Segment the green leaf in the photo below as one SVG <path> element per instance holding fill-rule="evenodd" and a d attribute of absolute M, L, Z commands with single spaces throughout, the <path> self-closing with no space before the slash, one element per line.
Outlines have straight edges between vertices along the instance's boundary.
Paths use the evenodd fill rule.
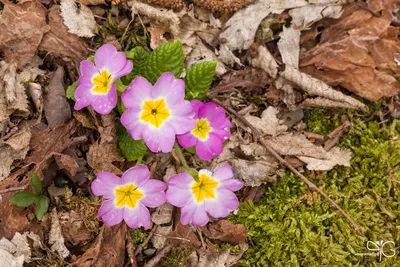
<path fill-rule="evenodd" d="M 184 68 L 184 56 L 181 41 L 178 40 L 171 43 L 165 43 L 156 48 L 149 56 L 144 63 L 143 70 L 143 76 L 153 84 L 155 83 L 162 73 L 167 72 L 172 72 L 178 79 Z"/>
<path fill-rule="evenodd" d="M 193 147 L 185 148 L 186 152 L 187 150 L 190 154 L 195 155 L 196 154 L 196 150 L 195 146 L 191 146 Z"/>
<path fill-rule="evenodd" d="M 147 52 L 143 47 L 139 46 L 138 46 L 127 52 L 125 52 L 127 58 L 133 62 L 133 69 L 131 73 L 126 76 L 122 77 L 121 80 L 125 85 L 129 85 L 134 78 L 138 76 L 143 76 L 143 67 L 146 60 L 149 56 L 151 54 Z"/>
<path fill-rule="evenodd" d="M 127 109 L 122 102 L 121 98 L 122 97 L 118 96 L 117 109 L 118 112 L 121 116 Z"/>
<path fill-rule="evenodd" d="M 213 60 L 213 61 L 204 62 L 194 65 L 188 69 L 185 78 L 185 95 L 186 99 L 190 100 L 195 99 L 202 100 L 206 95 L 214 77 L 215 72 L 217 64 L 217 61 Z"/>
<path fill-rule="evenodd" d="M 42 192 L 42 183 L 40 179 L 39 178 L 36 173 L 33 173 L 31 177 L 31 183 L 34 188 L 36 192 L 36 194 L 41 194 Z"/>
<path fill-rule="evenodd" d="M 74 82 L 72 85 L 68 86 L 67 90 L 66 91 L 66 97 L 71 100 L 76 101 L 75 96 L 74 98 L 74 94 L 76 90 L 78 85 L 77 86 L 77 82 Z"/>
<path fill-rule="evenodd" d="M 48 210 L 49 204 L 48 198 L 44 195 L 40 195 L 38 202 L 35 208 L 35 214 L 37 219 L 40 220 L 41 220 Z"/>
<path fill-rule="evenodd" d="M 10 198 L 10 202 L 15 205 L 22 207 L 26 207 L 30 205 L 39 197 L 38 195 L 31 192 L 17 192 L 14 196 Z"/>
<path fill-rule="evenodd" d="M 132 139 L 132 138 L 127 131 L 122 125 L 119 121 L 116 126 L 117 126 L 118 146 L 120 150 L 122 155 L 129 161 L 133 161 L 137 160 L 141 158 L 146 154 L 147 150 L 147 148 L 143 140 L 136 140 Z"/>

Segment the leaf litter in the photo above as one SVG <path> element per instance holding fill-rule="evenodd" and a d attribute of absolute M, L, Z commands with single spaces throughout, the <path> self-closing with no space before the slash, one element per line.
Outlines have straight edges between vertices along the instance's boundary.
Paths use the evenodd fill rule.
<path fill-rule="evenodd" d="M 22 115 L 25 120 L 32 120 L 43 104 L 45 117 L 37 120 L 47 122 L 38 132 L 35 128 L 42 124 L 11 128 L 10 137 L 0 139 L 0 151 L 6 159 L 0 167 L 0 174 L 5 178 L 0 187 L 5 188 L 17 185 L 35 171 L 41 177 L 50 176 L 50 182 L 61 173 L 67 175 L 77 187 L 83 186 L 99 171 L 109 171 L 119 175 L 131 164 L 125 161 L 117 147 L 114 115 L 97 117 L 93 112 L 75 112 L 71 121 L 70 102 L 66 101 L 64 81 L 72 82 L 70 72 L 79 61 L 86 58 L 97 41 L 106 42 L 111 41 L 122 47 L 122 40 L 129 31 L 130 24 L 140 25 L 149 37 L 149 48 L 154 49 L 165 41 L 182 40 L 186 66 L 213 59 L 218 60 L 215 82 L 209 94 L 225 98 L 225 102 L 241 112 L 245 119 L 263 134 L 262 139 L 287 160 L 296 161 L 310 170 L 329 170 L 337 165 L 350 166 L 351 152 L 331 145 L 315 142 L 301 125 L 303 116 L 290 123 L 280 119 L 290 110 L 296 111 L 305 107 L 341 107 L 367 111 L 366 105 L 340 90 L 344 88 L 372 101 L 398 92 L 396 80 L 399 65 L 395 55 L 398 51 L 397 28 L 391 24 L 392 16 L 385 10 L 396 10 L 390 1 L 369 1 L 368 7 L 374 12 L 383 11 L 379 18 L 353 4 L 343 6 L 344 1 L 274 1 L 258 0 L 234 13 L 224 16 L 184 4 L 175 10 L 168 10 L 140 2 L 132 1 L 109 10 L 111 15 L 127 22 L 123 38 L 102 34 L 108 20 L 96 14 L 105 14 L 106 6 L 97 6 L 98 13 L 92 5 L 104 4 L 104 1 L 83 1 L 78 5 L 75 1 L 63 0 L 60 5 L 42 6 L 36 1 L 13 4 L 6 2 L 0 22 L 5 28 L 5 37 L 0 37 L 0 50 L 5 56 L 0 67 L 0 122 Z M 248 247 L 246 230 L 243 225 L 235 225 L 228 220 L 216 220 L 201 229 L 179 224 L 177 210 L 166 204 L 152 211 L 152 221 L 157 228 L 148 241 L 161 252 L 170 246 L 192 246 L 189 266 L 224 266 L 237 263 Z M 125 257 L 126 226 L 111 227 L 103 226 L 95 239 L 84 218 L 72 205 L 68 211 L 51 211 L 51 240 L 53 251 L 81 266 L 117 264 L 123 265 Z M 251 137 L 251 130 L 238 119 L 233 118 L 232 137 L 221 155 L 208 164 L 186 153 L 198 168 L 210 168 L 228 162 L 234 167 L 236 177 L 244 181 L 246 186 L 262 190 L 261 184 L 277 181 L 279 174 L 279 161 Z M 29 219 L 29 211 L 23 212 L 7 206 L 0 216 L 2 221 L 16 212 L 23 214 L 18 225 L 7 234 L 18 234 L 34 223 Z M 57 71 L 41 71 L 31 62 L 44 51 L 56 56 Z M 268 29 L 273 39 L 260 41 L 257 34 L 260 25 L 273 25 L 275 17 L 291 19 L 277 30 Z M 169 159 L 164 170 L 156 169 L 166 164 L 152 164 L 152 173 L 168 178 L 177 171 Z M 16 266 L 21 266 L 21 257 L 0 247 L 0 256 Z M 239 244 L 240 252 L 234 255 L 227 250 L 216 252 L 215 243 Z M 70 259 L 66 244 L 88 249 Z M 30 29 L 13 35 L 8 30 L 12 22 L 20 29 Z M 30 100 L 25 93 L 27 84 L 35 109 L 31 108 Z M 154 163 L 158 160 L 149 153 L 144 160 Z M 139 252 L 138 260 L 147 261 L 145 253 Z M 49 175 L 49 165 L 54 165 L 56 174 Z M 371 31 L 372 37 L 365 41 L 366 31 Z M 42 83 L 45 72 L 50 81 Z M 91 42 L 79 37 L 94 37 Z M 31 11 L 33 16 L 22 20 Z M 357 65 L 356 59 L 362 59 L 362 64 Z M 28 79 L 23 78 L 23 72 L 28 73 Z M 376 80 L 385 86 L 378 88 Z M 124 16 L 131 11 L 132 18 Z M 42 95 L 42 87 L 48 91 Z M 8 194 L 2 201 L 8 201 Z"/>

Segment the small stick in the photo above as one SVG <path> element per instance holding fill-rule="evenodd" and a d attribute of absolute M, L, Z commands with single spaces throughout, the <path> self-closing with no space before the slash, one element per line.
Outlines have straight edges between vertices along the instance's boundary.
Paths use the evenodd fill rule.
<path fill-rule="evenodd" d="M 25 189 L 26 189 L 26 185 L 25 187 L 17 187 L 9 188 L 2 190 L 0 190 L 0 194 L 11 192 L 21 191 Z"/>
<path fill-rule="evenodd" d="M 364 236 L 364 235 L 361 229 L 345 211 L 333 200 L 314 184 L 311 182 L 296 169 L 292 166 L 285 160 L 269 145 L 267 141 L 263 140 L 259 140 L 259 143 L 265 147 L 269 153 L 271 153 L 278 161 L 289 169 L 294 173 L 307 185 L 310 190 L 318 193 L 326 199 L 346 218 L 350 223 L 354 229 L 360 236 Z M 210 99 L 219 105 L 223 107 L 237 117 L 246 125 L 251 129 L 254 139 L 257 140 L 262 136 L 260 132 L 253 126 L 241 115 L 231 108 L 226 106 L 220 101 L 214 98 Z"/>
<path fill-rule="evenodd" d="M 137 256 L 142 250 L 144 246 L 146 246 L 154 234 L 158 227 L 158 225 L 155 225 L 151 231 L 148 236 L 144 241 L 144 242 L 139 245 L 135 251 L 135 256 Z"/>
<path fill-rule="evenodd" d="M 145 264 L 144 267 L 153 267 L 157 266 L 157 265 L 163 257 L 167 255 L 172 249 L 172 247 L 171 245 L 167 245 L 162 249 L 160 250 L 158 254 Z"/>
<path fill-rule="evenodd" d="M 128 257 L 129 257 L 129 262 L 130 262 L 132 267 L 137 267 L 137 263 L 135 255 L 135 250 L 131 234 L 132 233 L 128 230 L 126 233 L 127 245 L 126 245 Z"/>

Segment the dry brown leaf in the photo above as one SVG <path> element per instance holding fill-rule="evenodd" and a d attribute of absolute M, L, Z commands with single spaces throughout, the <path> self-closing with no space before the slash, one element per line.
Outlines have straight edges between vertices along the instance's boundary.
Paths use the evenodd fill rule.
<path fill-rule="evenodd" d="M 271 135 L 273 136 L 278 134 L 279 133 L 284 132 L 287 130 L 287 126 L 282 123 L 284 122 L 280 120 L 277 118 L 278 110 L 274 107 L 270 106 L 262 112 L 261 117 L 261 118 L 254 116 L 250 115 L 246 115 L 245 118 L 258 130 L 262 133 L 264 134 Z"/>
<path fill-rule="evenodd" d="M 380 16 L 376 17 L 355 4 L 346 6 L 344 13 L 341 19 L 326 28 L 322 33 L 320 43 L 316 46 L 303 54 L 300 60 L 300 66 L 303 71 L 331 85 L 339 85 L 369 100 L 374 101 L 382 97 L 395 95 L 399 91 L 400 86 L 396 79 L 396 74 L 400 73 L 400 67 L 396 62 L 395 55 L 400 52 L 399 28 L 390 25 L 393 17 L 392 13 L 398 1 L 391 1 L 377 0 L 368 2 L 368 8 Z"/>
<path fill-rule="evenodd" d="M 62 124 L 70 119 L 71 119 L 71 111 L 70 106 L 67 101 L 65 96 L 64 79 L 64 71 L 63 67 L 59 66 L 51 78 L 44 97 L 44 110 L 49 127 L 52 129 L 57 126 Z"/>
<path fill-rule="evenodd" d="M 170 203 L 164 203 L 162 206 L 158 207 L 157 208 L 152 214 L 151 216 L 151 220 L 156 224 L 158 225 L 170 223 L 172 221 L 172 217 L 173 207 Z"/>
<path fill-rule="evenodd" d="M 299 104 L 299 107 L 323 107 L 342 108 L 353 108 L 353 106 L 345 102 L 337 101 L 324 98 L 320 97 L 315 97 L 317 98 L 307 99 L 305 100 Z"/>
<path fill-rule="evenodd" d="M 251 63 L 253 67 L 259 68 L 263 70 L 268 73 L 268 75 L 274 79 L 276 79 L 278 71 L 278 65 L 271 53 L 269 52 L 265 46 L 255 44 L 251 47 L 252 51 L 252 58 Z"/>
<path fill-rule="evenodd" d="M 76 176 L 77 173 L 79 168 L 79 165 L 74 158 L 68 155 L 64 154 L 63 154 L 59 156 L 55 156 L 56 161 L 59 168 L 62 169 L 66 170 L 71 176 Z"/>
<path fill-rule="evenodd" d="M 89 166 L 93 168 L 96 174 L 100 172 L 105 171 L 113 173 L 117 175 L 121 175 L 124 173 L 120 169 L 113 165 L 113 162 L 123 162 L 124 160 L 115 144 L 99 144 L 95 143 L 90 146 L 87 156 Z"/>
<path fill-rule="evenodd" d="M 343 12 L 343 7 L 339 5 L 333 6 L 306 6 L 293 9 L 289 11 L 289 14 L 292 18 L 291 24 L 294 25 L 296 29 L 303 30 L 307 30 L 314 23 L 324 18 L 330 18 L 339 19 Z"/>
<path fill-rule="evenodd" d="M 67 56 L 72 58 L 78 61 L 86 59 L 89 53 L 88 47 L 84 40 L 73 34 L 68 32 L 68 28 L 64 25 L 63 20 L 60 14 L 60 7 L 55 5 L 49 9 L 48 19 L 49 18 L 50 31 L 45 34 L 41 43 L 40 42 L 39 50 L 43 50 L 47 51 L 56 55 Z"/>
<path fill-rule="evenodd" d="M 70 253 L 70 252 L 66 247 L 64 243 L 64 238 L 62 234 L 61 226 L 59 221 L 58 214 L 56 208 L 54 208 L 51 213 L 51 227 L 50 229 L 48 242 L 51 247 L 52 252 L 56 252 L 63 258 L 69 257 Z"/>
<path fill-rule="evenodd" d="M 67 212 L 63 212 L 58 214 L 61 226 L 64 239 L 75 246 L 79 246 L 87 244 L 92 238 L 92 234 L 87 228 L 83 220 L 80 215 L 73 210 Z"/>
<path fill-rule="evenodd" d="M 23 267 L 24 262 L 24 258 L 22 255 L 18 257 L 13 256 L 12 254 L 5 250 L 1 248 L 0 249 L 0 262 L 5 265 L 3 266 L 14 267 Z"/>
<path fill-rule="evenodd" d="M 76 34 L 81 37 L 87 37 L 89 38 L 95 36 L 98 31 L 97 23 L 96 22 L 94 16 L 92 12 L 88 7 L 81 3 L 78 7 L 74 0 L 61 0 L 61 16 L 63 17 L 64 23 L 68 28 L 70 33 Z"/>
<path fill-rule="evenodd" d="M 101 125 L 99 125 L 98 130 L 100 134 L 100 144 L 107 143 L 111 143 L 116 144 L 117 142 L 117 136 L 116 127 L 115 123 L 116 119 L 115 115 L 110 113 L 110 114 L 101 116 Z"/>
<path fill-rule="evenodd" d="M 8 176 L 11 170 L 11 166 L 14 160 L 20 159 L 24 159 L 29 149 L 29 144 L 31 137 L 31 133 L 28 127 L 25 127 L 5 141 L 0 141 L 0 159 L 1 157 L 0 166 L 0 181 L 1 181 Z"/>
<path fill-rule="evenodd" d="M 84 5 L 88 6 L 89 5 L 101 5 L 106 4 L 105 0 L 80 0 L 79 2 L 83 4 Z"/>
<path fill-rule="evenodd" d="M 0 21 L 1 34 L 0 37 L 0 50 L 4 53 L 6 62 L 16 63 L 19 69 L 32 61 L 35 54 L 44 34 L 50 30 L 50 26 L 46 24 L 46 9 L 37 0 L 31 1 L 25 1 L 19 4 L 14 4 L 6 0 L 4 2 L 4 7 Z"/>
<path fill-rule="evenodd" d="M 173 228 L 173 227 L 172 223 L 171 225 L 163 226 L 158 226 L 154 234 L 151 239 L 151 243 L 153 244 L 154 248 L 158 249 L 162 249 L 164 247 L 167 240 L 168 235 L 172 232 Z"/>
<path fill-rule="evenodd" d="M 85 253 L 76 260 L 72 265 L 82 267 L 101 266 L 124 266 L 125 252 L 126 226 L 127 225 L 123 223 L 112 227 L 104 225 L 96 239 Z"/>
<path fill-rule="evenodd" d="M 300 30 L 292 28 L 293 27 L 286 28 L 288 27 L 283 27 L 283 31 L 278 35 L 282 38 L 278 41 L 278 48 L 281 54 L 283 63 L 292 67 L 296 69 L 298 69 L 299 62 L 300 48 Z"/>
<path fill-rule="evenodd" d="M 80 111 L 78 112 L 74 112 L 73 114 L 74 118 L 78 120 L 82 125 L 83 127 L 95 130 L 97 130 L 97 127 L 96 127 L 92 117 L 85 111 Z"/>
<path fill-rule="evenodd" d="M 241 224 L 234 224 L 228 220 L 220 220 L 220 221 L 209 224 L 201 228 L 202 232 L 209 238 L 214 239 L 232 244 L 246 243 L 247 237 L 247 230 L 245 226 Z"/>
<path fill-rule="evenodd" d="M 230 249 L 225 249 L 220 252 L 212 252 L 209 250 L 202 249 L 197 251 L 198 255 L 194 252 L 192 253 L 187 266 L 192 267 L 219 267 L 234 266 L 240 259 L 248 248 L 248 243 L 243 243 L 239 245 L 240 247 L 240 252 L 237 254 L 230 254 Z"/>
<path fill-rule="evenodd" d="M 349 104 L 354 108 L 366 111 L 368 108 L 364 104 L 357 100 L 340 92 L 335 90 L 324 82 L 310 76 L 310 75 L 303 73 L 287 64 L 284 71 L 279 74 L 285 79 L 297 85 L 298 86 L 310 95 L 316 96 L 320 96 L 326 98 L 336 101 L 342 101 Z"/>

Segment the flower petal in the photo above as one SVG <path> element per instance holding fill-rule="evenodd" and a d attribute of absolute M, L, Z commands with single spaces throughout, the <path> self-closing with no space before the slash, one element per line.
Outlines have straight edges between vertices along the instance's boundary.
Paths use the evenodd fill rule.
<path fill-rule="evenodd" d="M 209 220 L 209 218 L 206 212 L 205 207 L 204 205 L 199 205 L 197 206 L 192 218 L 192 224 L 198 226 L 203 226 L 207 224 Z"/>
<path fill-rule="evenodd" d="M 192 147 L 196 145 L 198 140 L 191 132 L 188 132 L 188 133 L 181 135 L 177 135 L 177 138 L 179 143 L 182 147 L 187 148 Z"/>
<path fill-rule="evenodd" d="M 138 228 L 142 226 L 146 228 L 150 227 L 150 215 L 149 211 L 143 204 L 139 203 L 138 203 L 137 207 L 133 208 L 133 209 L 126 207 L 124 208 L 123 217 L 125 221 L 130 228 Z"/>
<path fill-rule="evenodd" d="M 195 99 L 196 100 L 192 100 L 191 102 L 192 108 L 193 106 L 193 110 L 196 114 L 196 118 L 199 118 L 197 117 L 198 111 L 198 110 L 204 106 L 204 103 L 200 101 Z"/>
<path fill-rule="evenodd" d="M 98 113 L 105 115 L 105 114 L 109 114 L 112 110 L 117 104 L 117 95 L 116 86 L 113 84 L 110 89 L 108 93 L 105 95 L 96 95 L 94 96 L 91 104 L 94 110 Z"/>
<path fill-rule="evenodd" d="M 94 58 L 95 64 L 98 69 L 106 69 L 117 79 L 125 74 L 121 75 L 118 73 L 122 71 L 126 73 L 127 69 L 126 67 L 127 61 L 125 54 L 122 52 L 118 52 L 114 46 L 110 44 L 103 44 L 96 52 Z M 128 73 L 131 71 L 127 72 Z"/>
<path fill-rule="evenodd" d="M 153 99 L 157 99 L 163 97 L 164 97 L 168 106 L 176 105 L 180 103 L 184 100 L 185 92 L 185 85 L 183 79 L 175 79 L 174 73 L 168 72 L 164 72 L 160 77 L 154 85 L 152 92 Z"/>
<path fill-rule="evenodd" d="M 219 129 L 227 128 L 228 122 L 230 123 L 228 119 L 226 117 L 225 111 L 222 107 L 218 107 L 214 102 L 207 102 L 209 103 L 205 103 L 203 107 L 201 107 L 198 111 L 198 117 L 201 118 L 206 118 L 209 122 L 211 127 Z"/>
<path fill-rule="evenodd" d="M 132 82 L 128 88 L 122 93 L 121 98 L 123 103 L 128 109 L 131 108 L 138 107 L 142 108 L 144 100 L 151 99 L 152 84 L 142 77 L 136 77 Z"/>
<path fill-rule="evenodd" d="M 122 115 L 120 120 L 122 125 L 126 128 L 134 140 L 139 140 L 143 138 L 143 134 L 142 136 L 143 131 L 147 126 L 146 124 L 142 123 L 140 119 L 141 109 L 136 107 L 137 108 L 131 108 L 125 111 Z"/>
<path fill-rule="evenodd" d="M 217 189 L 217 199 L 213 200 L 208 199 L 206 200 L 204 205 L 206 210 L 212 217 L 217 218 L 222 218 L 228 216 L 230 212 L 238 208 L 239 202 L 235 194 L 232 192 L 228 190 L 222 189 Z"/>
<path fill-rule="evenodd" d="M 84 60 L 80 62 L 80 71 L 82 76 L 86 76 L 90 78 L 91 77 L 97 72 L 97 68 L 94 65 L 90 60 Z"/>
<path fill-rule="evenodd" d="M 158 180 L 150 179 L 149 181 L 140 187 L 140 189 L 143 193 L 144 194 L 144 198 L 140 200 L 145 206 L 153 208 L 160 206 L 166 202 L 166 198 L 164 190 L 166 189 L 166 184 L 163 182 Z"/>
<path fill-rule="evenodd" d="M 224 164 L 218 167 L 217 167 L 213 173 L 213 177 L 214 177 L 220 181 L 228 180 L 229 179 L 233 179 L 234 175 L 234 173 L 232 167 L 228 164 Z"/>
<path fill-rule="evenodd" d="M 113 78 L 113 82 L 114 81 L 120 78 L 120 77 L 124 76 L 128 74 L 132 71 L 133 67 L 133 63 L 125 58 L 126 62 L 124 67 L 120 70 L 119 71 L 118 73 L 114 74 Z"/>
<path fill-rule="evenodd" d="M 189 185 L 193 184 L 193 178 L 190 178 L 190 181 L 185 184 L 183 184 L 183 183 L 179 185 L 181 187 L 175 186 L 173 186 L 169 184 L 168 190 L 166 192 L 166 198 L 168 202 L 177 207 L 183 207 L 187 205 L 191 202 L 193 201 L 193 194 L 188 186 Z M 181 179 L 179 179 L 184 177 L 179 178 L 174 180 L 183 180 L 187 178 Z"/>
<path fill-rule="evenodd" d="M 172 128 L 168 124 L 164 123 L 160 128 L 156 128 L 151 126 L 144 128 L 143 133 L 143 138 L 146 144 L 152 152 L 156 153 L 160 151 L 160 150 L 165 153 L 167 153 L 171 151 L 173 147 L 175 140 L 175 133 Z"/>
<path fill-rule="evenodd" d="M 223 150 L 223 139 L 216 135 L 211 132 L 208 137 L 206 141 L 202 142 L 202 141 L 197 142 L 196 148 L 196 152 L 199 157 L 204 160 L 210 160 L 215 156 L 221 154 Z"/>
<path fill-rule="evenodd" d="M 150 172 L 147 166 L 143 165 L 139 165 L 141 166 L 136 166 L 129 169 L 121 176 L 124 185 L 125 184 L 134 183 L 136 187 L 140 188 L 142 186 L 149 180 L 150 176 Z"/>
<path fill-rule="evenodd" d="M 111 173 L 107 172 L 101 172 L 97 174 L 97 179 L 91 183 L 91 188 L 94 195 L 98 196 L 102 196 L 105 198 L 113 198 L 114 196 L 114 188 L 120 185 L 122 181 L 121 178 Z"/>
<path fill-rule="evenodd" d="M 168 187 L 168 188 L 173 187 L 189 189 L 193 185 L 194 181 L 193 177 L 187 172 L 183 172 L 173 176 L 170 178 L 169 179 L 167 183 Z"/>
<path fill-rule="evenodd" d="M 179 117 L 175 116 L 177 117 L 172 117 L 171 119 L 167 121 L 167 124 L 173 129 L 175 134 L 183 134 L 187 133 L 193 129 L 196 125 L 196 121 L 194 118 L 190 117 L 185 117 L 181 116 Z"/>
<path fill-rule="evenodd" d="M 113 226 L 119 224 L 123 219 L 124 212 L 124 208 L 119 208 L 115 207 L 114 199 L 108 199 L 110 200 L 105 200 L 102 204 L 98 212 L 98 217 L 102 219 L 104 223 L 110 226 Z"/>
<path fill-rule="evenodd" d="M 193 201 L 181 208 L 181 214 L 180 221 L 182 225 L 186 225 L 192 222 L 193 217 L 197 207 L 197 206 Z"/>

